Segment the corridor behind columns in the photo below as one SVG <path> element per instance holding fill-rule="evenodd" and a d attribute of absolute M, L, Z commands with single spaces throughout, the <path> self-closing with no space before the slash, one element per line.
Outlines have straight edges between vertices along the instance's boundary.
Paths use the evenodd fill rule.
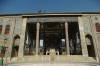
<path fill-rule="evenodd" d="M 38 45 L 39 53 L 37 54 L 42 55 L 46 55 L 47 50 L 48 51 L 50 51 L 50 49 L 54 49 L 54 50 L 59 52 L 59 55 L 67 55 L 66 45 L 65 42 L 66 44 L 65 29 L 65 22 L 42 22 L 41 24 L 40 22 L 39 37 L 39 47 Z M 70 51 L 70 55 L 82 55 L 81 43 L 79 29 L 78 22 L 68 22 L 68 34 Z M 37 28 L 36 24 L 38 23 L 27 23 L 26 28 L 25 36 L 24 49 L 24 54 L 25 56 L 30 55 L 36 55 L 36 30 L 37 32 L 36 26 Z M 50 55 L 49 52 L 47 55 Z"/>

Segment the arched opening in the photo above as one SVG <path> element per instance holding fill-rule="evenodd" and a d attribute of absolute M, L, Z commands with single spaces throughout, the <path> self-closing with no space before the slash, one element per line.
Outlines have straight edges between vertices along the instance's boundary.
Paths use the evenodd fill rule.
<path fill-rule="evenodd" d="M 66 42 L 65 29 L 65 24 L 64 22 L 60 23 L 62 22 L 42 22 L 41 24 L 40 22 L 39 35 L 39 45 L 38 49 L 39 55 L 46 55 L 46 51 L 50 52 L 50 48 L 53 49 L 51 48 L 55 49 L 54 51 L 56 52 L 57 49 L 57 52 L 61 55 L 66 55 L 67 49 L 66 44 L 67 40 Z M 79 29 L 78 22 L 68 22 L 68 30 L 69 42 L 70 46 L 69 44 L 70 50 L 70 54 L 73 55 L 82 55 L 81 43 Z M 25 34 L 25 38 L 24 51 L 24 55 L 35 55 L 36 53 L 36 29 L 37 31 L 36 27 L 36 23 L 27 23 L 27 25 Z M 47 55 L 49 54 L 48 52 Z M 26 42 L 27 41 L 29 42 Z"/>
<path fill-rule="evenodd" d="M 44 48 L 44 54 L 46 54 L 46 52 L 51 50 L 52 49 L 59 52 L 61 55 L 61 51 L 59 50 L 61 50 L 60 45 L 61 47 L 61 42 L 60 38 L 59 38 L 55 35 L 49 35 L 49 36 L 45 38 L 43 43 L 44 45 L 43 44 Z M 49 54 L 48 53 L 48 55 L 49 55 Z"/>
<path fill-rule="evenodd" d="M 95 57 L 95 52 L 94 47 L 93 40 L 91 35 L 87 34 L 85 37 L 87 46 L 88 54 L 89 57 Z"/>
<path fill-rule="evenodd" d="M 96 31 L 96 32 L 100 32 L 100 24 L 99 23 L 95 23 Z"/>
<path fill-rule="evenodd" d="M 29 55 L 27 56 L 34 55 L 36 54 L 36 23 L 27 23 L 26 28 L 24 42 L 24 56 L 26 56 Z"/>
<path fill-rule="evenodd" d="M 18 35 L 17 34 L 14 38 L 13 42 L 12 51 L 12 57 L 17 57 L 18 55 L 19 46 L 20 42 L 20 36 Z"/>
<path fill-rule="evenodd" d="M 69 22 L 68 25 L 68 31 L 69 37 L 70 51 L 70 55 L 82 55 L 81 41 L 80 36 L 79 27 L 78 22 Z"/>
<path fill-rule="evenodd" d="M 5 32 L 4 34 L 9 34 L 10 26 L 11 25 L 6 25 Z"/>

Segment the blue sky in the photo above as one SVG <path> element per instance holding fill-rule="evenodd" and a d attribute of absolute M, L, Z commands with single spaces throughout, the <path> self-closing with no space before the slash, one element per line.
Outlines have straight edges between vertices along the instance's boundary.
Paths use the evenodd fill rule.
<path fill-rule="evenodd" d="M 19 13 L 27 13 L 38 12 L 39 10 L 47 12 L 100 12 L 100 0 L 0 0 L 0 14 L 12 14 L 16 13 L 14 14 Z"/>

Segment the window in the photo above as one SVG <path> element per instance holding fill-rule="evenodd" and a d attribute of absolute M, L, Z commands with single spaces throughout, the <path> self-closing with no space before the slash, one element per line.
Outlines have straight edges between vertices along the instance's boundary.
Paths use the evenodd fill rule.
<path fill-rule="evenodd" d="M 0 25 L 0 35 L 2 32 L 2 25 Z"/>
<path fill-rule="evenodd" d="M 40 39 L 40 47 L 43 47 L 43 39 Z"/>
<path fill-rule="evenodd" d="M 61 39 L 62 43 L 62 47 L 65 47 L 65 39 Z"/>
<path fill-rule="evenodd" d="M 95 24 L 96 28 L 96 32 L 100 32 L 100 24 L 98 23 Z"/>
<path fill-rule="evenodd" d="M 9 34 L 10 26 L 8 25 L 6 25 L 5 32 L 5 34 Z"/>

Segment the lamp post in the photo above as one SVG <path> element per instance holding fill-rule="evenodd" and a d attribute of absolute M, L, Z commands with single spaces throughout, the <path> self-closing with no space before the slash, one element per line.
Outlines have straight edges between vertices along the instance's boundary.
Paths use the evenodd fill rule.
<path fill-rule="evenodd" d="M 4 39 L 4 46 L 1 46 L 0 47 L 2 47 L 1 50 L 1 56 L 2 54 L 1 62 L 1 66 L 3 66 L 3 58 L 5 54 L 6 51 L 7 50 L 5 49 L 9 47 L 5 46 L 7 39 Z"/>

